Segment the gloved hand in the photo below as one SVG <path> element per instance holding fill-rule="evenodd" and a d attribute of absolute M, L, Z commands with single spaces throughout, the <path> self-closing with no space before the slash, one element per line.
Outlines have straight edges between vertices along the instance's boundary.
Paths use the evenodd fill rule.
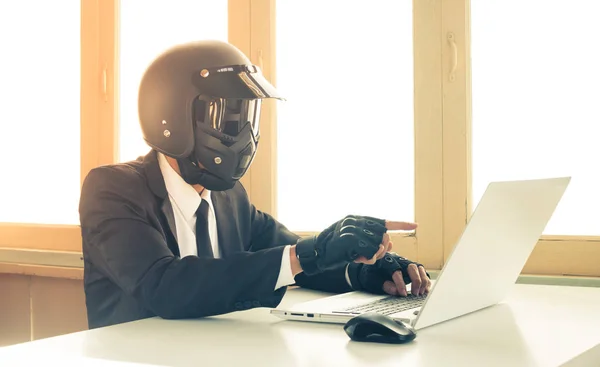
<path fill-rule="evenodd" d="M 350 264 L 348 268 L 348 275 L 353 289 L 376 294 L 407 295 L 406 285 L 412 283 L 411 289 L 411 293 L 415 295 L 420 295 L 428 293 L 431 285 L 430 276 L 425 270 L 422 264 L 417 263 L 407 259 L 394 253 L 387 253 L 373 265 L 361 264 Z"/>
<path fill-rule="evenodd" d="M 296 246 L 296 253 L 304 273 L 310 276 L 328 270 L 343 266 L 362 256 L 369 260 L 379 251 L 384 235 L 387 231 L 384 220 L 369 217 L 357 216 L 346 216 L 345 218 L 335 223 L 316 236 L 298 239 Z"/>

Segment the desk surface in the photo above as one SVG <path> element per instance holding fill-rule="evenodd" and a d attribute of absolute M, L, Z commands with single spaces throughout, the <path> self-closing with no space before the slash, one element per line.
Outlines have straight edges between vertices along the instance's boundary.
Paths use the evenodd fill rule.
<path fill-rule="evenodd" d="M 0 366 L 24 365 L 31 366 L 57 361 L 60 365 L 113 366 L 159 365 L 164 366 L 356 366 L 360 365 L 379 366 L 559 366 L 576 359 L 579 366 L 588 365 L 582 358 L 600 344 L 600 288 L 528 285 L 517 285 L 505 302 L 478 312 L 421 330 L 414 342 L 403 345 L 391 345 L 350 342 L 340 325 L 285 321 L 271 316 L 268 309 L 255 309 L 212 318 L 193 320 L 166 320 L 154 318 L 7 347 L 0 349 Z M 287 305 L 318 298 L 326 294 L 300 289 L 289 290 L 282 303 Z M 589 365 L 600 366 L 599 361 Z"/>

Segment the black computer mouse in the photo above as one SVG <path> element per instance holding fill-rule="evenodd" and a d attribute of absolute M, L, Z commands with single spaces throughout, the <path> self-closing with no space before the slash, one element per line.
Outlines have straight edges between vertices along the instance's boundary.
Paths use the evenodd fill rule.
<path fill-rule="evenodd" d="M 352 341 L 400 344 L 409 342 L 415 339 L 416 333 L 411 327 L 407 326 L 403 323 L 392 318 L 378 313 L 370 312 L 355 317 L 351 319 L 343 326 L 346 333 Z"/>

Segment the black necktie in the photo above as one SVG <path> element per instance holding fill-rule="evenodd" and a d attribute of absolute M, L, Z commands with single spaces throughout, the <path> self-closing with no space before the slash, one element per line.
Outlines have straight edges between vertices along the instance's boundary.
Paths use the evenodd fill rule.
<path fill-rule="evenodd" d="M 202 199 L 200 206 L 196 212 L 197 216 L 196 225 L 196 243 L 197 247 L 198 257 L 208 257 L 213 258 L 214 256 L 211 244 L 208 227 L 208 216 L 209 206 L 206 200 Z"/>

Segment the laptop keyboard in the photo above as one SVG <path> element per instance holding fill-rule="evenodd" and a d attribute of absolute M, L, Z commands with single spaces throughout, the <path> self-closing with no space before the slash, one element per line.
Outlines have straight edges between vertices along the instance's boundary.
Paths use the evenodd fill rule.
<path fill-rule="evenodd" d="M 408 310 L 420 307 L 424 304 L 427 295 L 414 295 L 410 294 L 405 297 L 391 296 L 375 301 L 357 305 L 336 311 L 332 311 L 335 313 L 348 314 L 354 314 L 358 315 L 363 313 L 372 312 L 376 312 L 385 315 L 389 315 Z"/>

